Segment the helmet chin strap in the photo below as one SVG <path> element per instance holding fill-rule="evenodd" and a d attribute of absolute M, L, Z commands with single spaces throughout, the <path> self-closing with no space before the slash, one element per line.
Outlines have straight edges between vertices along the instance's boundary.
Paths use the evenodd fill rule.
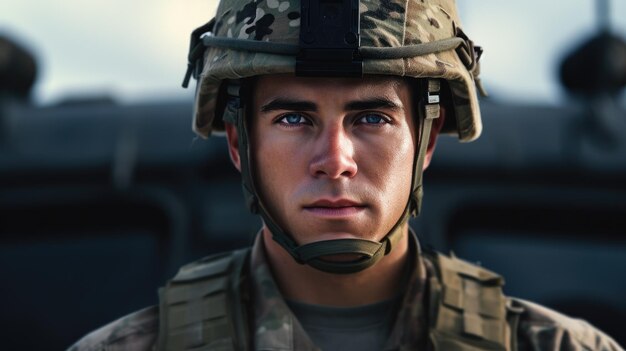
<path fill-rule="evenodd" d="M 251 212 L 259 214 L 272 234 L 273 239 L 279 244 L 300 264 L 307 264 L 321 271 L 338 274 L 347 274 L 359 272 L 372 266 L 390 252 L 403 236 L 404 225 L 407 221 L 410 215 L 417 216 L 420 210 L 422 195 L 422 173 L 428 147 L 430 134 L 433 120 L 439 117 L 440 111 L 439 100 L 440 82 L 436 80 L 422 80 L 418 91 L 428 93 L 419 101 L 418 114 L 418 123 L 421 125 L 417 149 L 413 161 L 414 168 L 412 180 L 412 190 L 403 213 L 391 229 L 380 242 L 361 239 L 341 239 L 320 241 L 302 245 L 298 245 L 291 234 L 283 230 L 276 222 L 260 199 L 255 187 L 252 170 L 250 142 L 247 122 L 245 117 L 247 108 L 245 100 L 250 100 L 245 97 L 240 98 L 240 106 L 235 107 L 236 112 L 228 107 L 223 119 L 237 126 L 243 190 L 247 205 Z M 333 261 L 322 259 L 326 256 L 343 254 L 358 255 L 359 258 L 348 261 Z"/>

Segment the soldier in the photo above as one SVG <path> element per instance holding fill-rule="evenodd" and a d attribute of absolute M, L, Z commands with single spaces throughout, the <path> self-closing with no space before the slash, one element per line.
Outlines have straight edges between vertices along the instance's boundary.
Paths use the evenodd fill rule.
<path fill-rule="evenodd" d="M 263 225 L 252 248 L 211 256 L 184 267 L 160 292 L 160 305 L 138 311 L 89 334 L 69 349 L 74 350 L 437 350 L 622 350 L 614 341 L 590 325 L 529 302 L 503 296 L 501 276 L 453 257 L 421 250 L 416 237 L 409 229 L 408 218 L 419 213 L 422 194 L 422 173 L 431 160 L 438 134 L 449 133 L 465 142 L 475 140 L 482 130 L 477 95 L 480 51 L 462 31 L 454 0 L 301 0 L 222 0 L 215 19 L 192 33 L 189 70 L 184 85 L 193 74 L 198 80 L 193 129 L 203 137 L 225 132 L 232 160 L 242 175 L 244 194 L 249 208 L 263 218 Z"/>

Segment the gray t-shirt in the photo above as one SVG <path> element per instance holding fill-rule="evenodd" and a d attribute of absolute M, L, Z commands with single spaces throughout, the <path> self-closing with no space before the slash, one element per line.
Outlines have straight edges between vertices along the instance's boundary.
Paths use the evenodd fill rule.
<path fill-rule="evenodd" d="M 294 314 L 315 345 L 323 351 L 332 351 L 336 350 L 347 351 L 351 350 L 368 351 L 379 351 L 383 349 L 392 329 L 401 295 L 393 299 L 374 304 L 348 308 L 342 307 L 332 307 L 307 304 L 295 301 L 287 300 L 287 304 Z"/>

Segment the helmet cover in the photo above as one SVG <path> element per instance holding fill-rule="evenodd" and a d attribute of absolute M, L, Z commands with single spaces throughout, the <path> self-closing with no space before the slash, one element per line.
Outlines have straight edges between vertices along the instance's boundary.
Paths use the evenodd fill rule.
<path fill-rule="evenodd" d="M 374 58 L 363 58 L 363 74 L 443 79 L 448 82 L 452 99 L 448 105 L 453 108 L 445 115 L 456 122 L 451 124 L 456 128 L 445 132 L 457 134 L 460 140 L 466 142 L 478 138 L 482 129 L 476 87 L 479 69 L 472 42 L 462 32 L 455 0 L 359 0 L 361 48 L 396 48 L 429 43 L 460 37 L 467 43 L 465 52 L 452 49 L 412 57 L 384 59 Z M 234 80 L 261 75 L 295 73 L 296 57 L 292 56 L 208 46 L 204 54 L 204 64 L 199 76 L 194 109 L 193 128 L 196 133 L 205 138 L 215 132 L 224 132 L 222 116 L 217 116 L 218 97 L 224 80 Z M 283 44 L 298 45 L 300 32 L 300 0 L 222 0 L 218 7 L 211 36 Z"/>

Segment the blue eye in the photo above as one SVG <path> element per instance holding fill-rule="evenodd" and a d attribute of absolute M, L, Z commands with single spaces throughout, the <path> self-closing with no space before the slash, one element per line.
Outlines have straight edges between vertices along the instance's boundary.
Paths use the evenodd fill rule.
<path fill-rule="evenodd" d="M 282 116 L 277 122 L 280 123 L 288 125 L 293 125 L 310 124 L 310 123 L 303 115 L 295 113 L 290 113 Z"/>
<path fill-rule="evenodd" d="M 359 121 L 360 123 L 369 124 L 381 124 L 388 123 L 388 120 L 382 116 L 377 114 L 367 114 L 360 117 Z"/>

